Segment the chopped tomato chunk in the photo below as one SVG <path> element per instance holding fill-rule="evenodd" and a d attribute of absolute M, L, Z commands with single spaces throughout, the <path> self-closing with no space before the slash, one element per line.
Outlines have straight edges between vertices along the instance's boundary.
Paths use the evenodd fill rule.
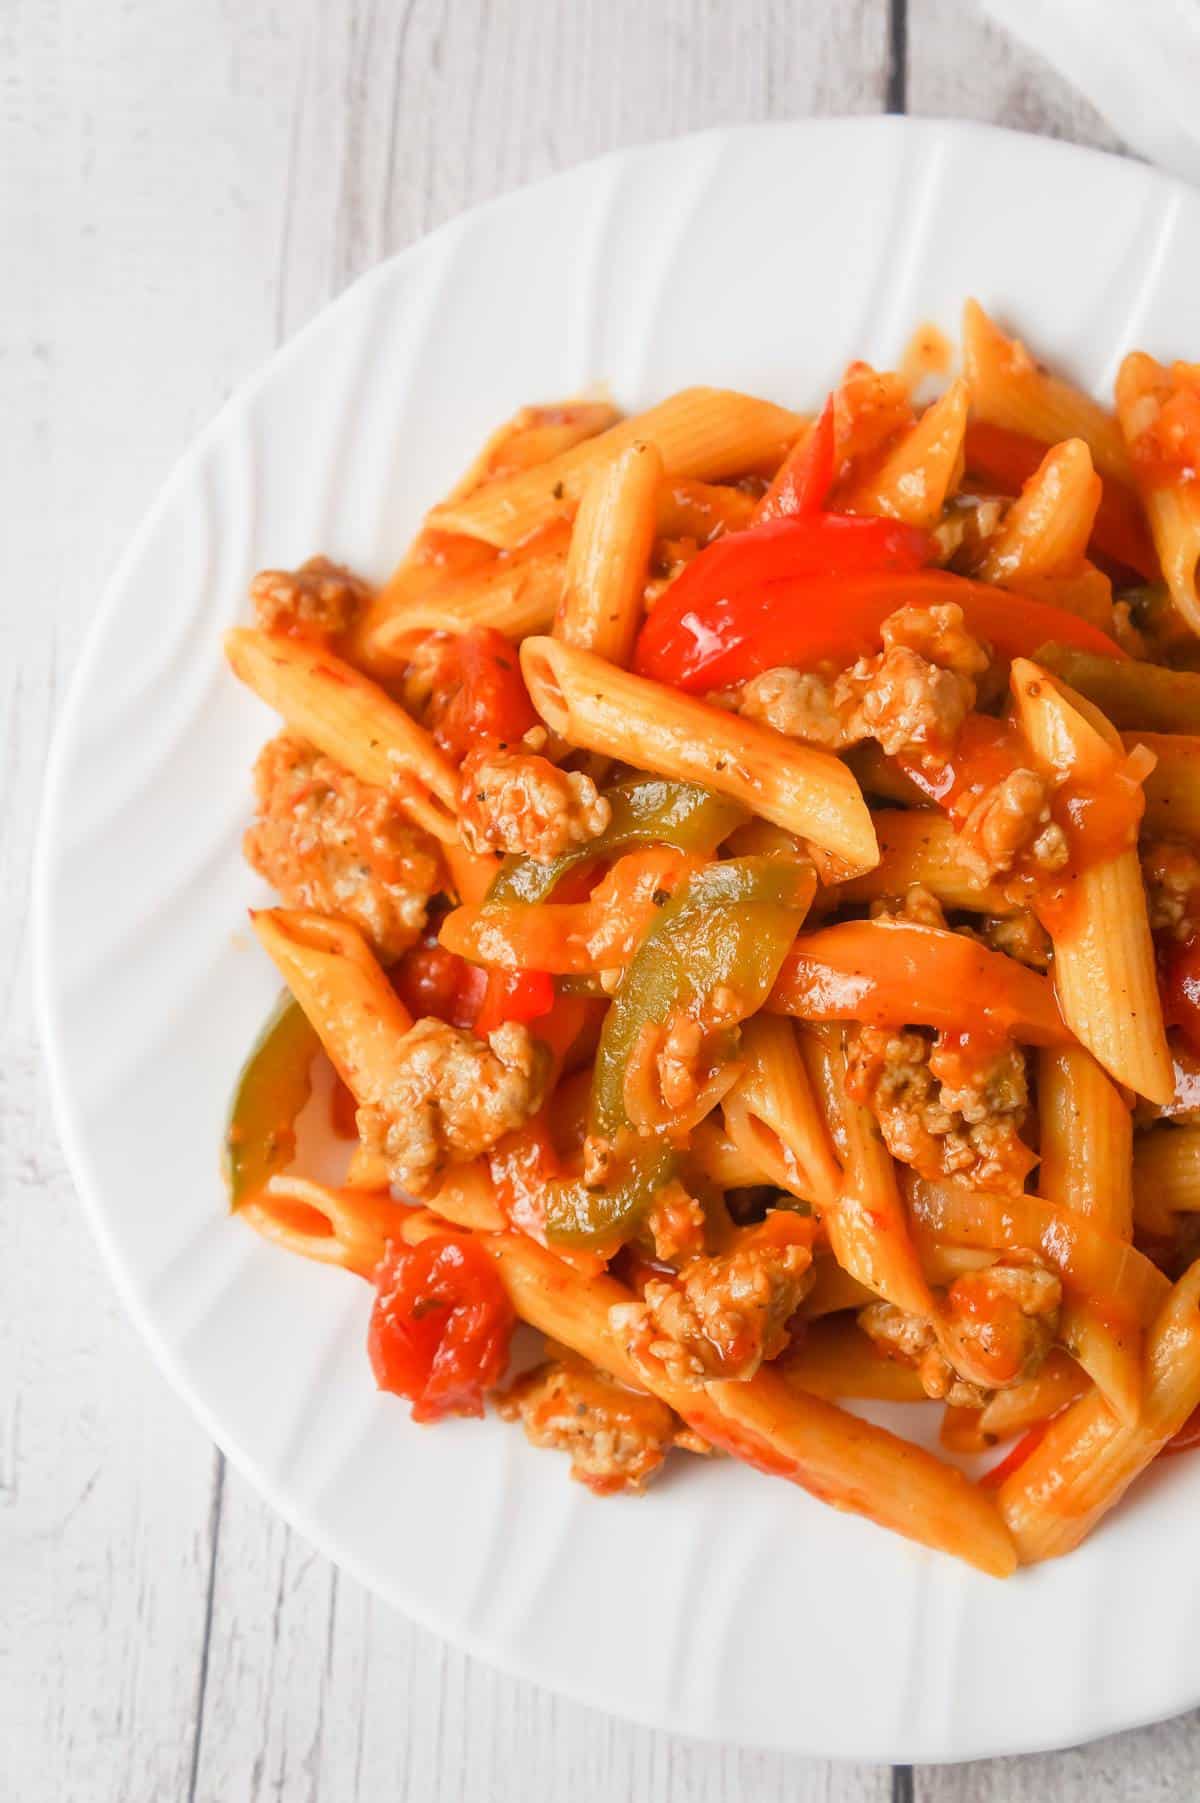
<path fill-rule="evenodd" d="M 411 1400 L 413 1420 L 430 1423 L 450 1414 L 482 1416 L 485 1392 L 499 1382 L 507 1364 L 515 1315 L 492 1261 L 477 1243 L 464 1235 L 436 1234 L 414 1246 L 391 1246 L 376 1275 L 377 1293 L 368 1333 L 368 1352 L 378 1387 Z"/>
<path fill-rule="evenodd" d="M 486 742 L 516 743 L 538 720 L 521 674 L 516 646 L 501 633 L 491 627 L 476 627 L 458 636 L 447 654 L 452 680 L 435 698 L 432 725 L 435 740 L 447 754 L 459 762 L 475 747 Z"/>

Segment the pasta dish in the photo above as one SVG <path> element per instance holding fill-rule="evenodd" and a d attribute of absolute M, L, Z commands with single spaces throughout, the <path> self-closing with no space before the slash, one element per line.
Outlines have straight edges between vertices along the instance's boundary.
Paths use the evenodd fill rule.
<path fill-rule="evenodd" d="M 1110 410 L 1046 368 L 970 301 L 959 355 L 927 327 L 894 372 L 855 362 L 812 416 L 726 389 L 688 388 L 629 418 L 598 398 L 523 408 L 492 435 L 381 587 L 322 557 L 253 579 L 254 624 L 228 633 L 230 667 L 284 722 L 258 757 L 246 857 L 279 898 L 251 918 L 287 989 L 237 1080 L 226 1131 L 225 1172 L 234 1210 L 276 1243 L 358 1274 L 372 1286 L 366 1344 L 375 1379 L 426 1423 L 494 1408 L 598 1494 L 641 1491 L 674 1453 L 733 1457 L 996 1576 L 1073 1549 L 1152 1461 L 1200 1436 L 1200 895 L 1200 366 L 1126 356 Z M 861 1403 L 939 1404 L 942 1457 L 859 1413 Z M 296 1138 L 315 1109 L 342 1143 L 338 1182 L 305 1176 Z M 984 1475 L 958 1455 L 1002 1451 Z"/>

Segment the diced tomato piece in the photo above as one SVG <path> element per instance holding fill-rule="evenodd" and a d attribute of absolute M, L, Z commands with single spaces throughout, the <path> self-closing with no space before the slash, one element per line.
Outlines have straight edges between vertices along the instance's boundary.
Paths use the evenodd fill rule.
<path fill-rule="evenodd" d="M 413 1420 L 430 1423 L 451 1414 L 481 1416 L 486 1391 L 498 1383 L 507 1364 L 515 1314 L 492 1261 L 477 1243 L 464 1235 L 436 1234 L 414 1246 L 391 1246 L 376 1275 L 377 1292 L 368 1332 L 368 1352 L 378 1387 L 411 1400 Z"/>
<path fill-rule="evenodd" d="M 418 943 L 402 955 L 390 972 L 392 984 L 414 1019 L 433 1016 L 451 1024 L 469 1026 L 473 1024 L 474 1014 L 464 1020 L 461 994 L 467 974 L 473 968 L 462 957 L 437 943 L 437 928 L 429 928 Z"/>
<path fill-rule="evenodd" d="M 437 744 L 458 763 L 482 742 L 516 743 L 538 720 L 520 670 L 517 648 L 501 633 L 490 627 L 476 627 L 460 635 L 448 650 L 447 662 L 451 677 L 445 689 L 435 692 L 432 710 L 432 731 Z"/>

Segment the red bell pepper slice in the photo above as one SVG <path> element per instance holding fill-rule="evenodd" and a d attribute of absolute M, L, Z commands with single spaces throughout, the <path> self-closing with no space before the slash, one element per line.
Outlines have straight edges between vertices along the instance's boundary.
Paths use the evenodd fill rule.
<path fill-rule="evenodd" d="M 1102 493 L 1091 536 L 1091 547 L 1098 555 L 1129 569 L 1151 582 L 1161 580 L 1158 560 L 1139 499 L 1131 487 L 1102 475 Z M 1050 447 L 1029 435 L 976 421 L 967 427 L 964 446 L 966 470 L 1006 494 L 1019 495 L 1025 482 L 1036 472 Z"/>
<path fill-rule="evenodd" d="M 664 595 L 649 617 L 637 647 L 636 668 L 640 674 L 693 693 L 722 688 L 774 667 L 813 668 L 826 661 L 841 669 L 880 648 L 882 622 L 900 607 L 960 604 L 967 628 L 1004 658 L 1034 655 L 1040 646 L 1054 641 L 1118 660 L 1126 655 L 1112 639 L 1084 619 L 1057 607 L 942 571 L 913 569 L 910 573 L 802 574 L 752 581 L 730 580 L 711 589 L 704 581 L 688 582 L 714 549 L 733 550 L 739 540 L 731 536 L 705 551 Z"/>
<path fill-rule="evenodd" d="M 825 504 L 835 476 L 835 432 L 834 397 L 830 395 L 810 434 L 798 444 L 783 462 L 757 507 L 752 521 L 755 526 L 780 517 L 807 517 L 815 515 Z"/>

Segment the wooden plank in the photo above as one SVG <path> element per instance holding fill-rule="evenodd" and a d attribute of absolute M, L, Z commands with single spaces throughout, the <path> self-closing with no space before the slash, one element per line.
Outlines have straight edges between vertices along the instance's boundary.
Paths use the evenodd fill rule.
<path fill-rule="evenodd" d="M 28 878 L 45 756 L 63 682 L 110 567 L 183 444 L 270 348 L 274 330 L 259 261 L 274 229 L 275 201 L 247 171 L 269 167 L 287 126 L 264 106 L 272 8 L 243 6 L 234 44 L 216 7 L 71 3 L 6 7 L 0 30 L 0 215 L 4 222 L 4 278 L 0 285 L 0 484 L 4 497 L 4 601 L 0 614 L 0 1178 L 7 1232 L 0 1272 L 0 1722 L 0 1797 L 26 1803 L 187 1798 L 196 1729 L 220 1464 L 208 1438 L 166 1386 L 123 1312 L 77 1204 L 51 1121 L 30 1007 Z"/>
<path fill-rule="evenodd" d="M 1157 1803 L 1161 1800 L 1190 1798 L 1195 1795 L 1195 1775 L 1200 1754 L 1200 1716 L 1194 1713 L 1171 1722 L 1109 1738 L 1061 1753 L 977 1762 L 954 1767 L 920 1768 L 914 1773 L 914 1803 L 1049 1803 L 1099 1803 Z"/>
<path fill-rule="evenodd" d="M 985 19 L 978 5 L 960 0 L 907 0 L 907 110 L 912 113 L 979 120 L 1113 150 L 1125 148 L 1093 107 L 1044 61 L 1017 44 L 1009 35 Z"/>

